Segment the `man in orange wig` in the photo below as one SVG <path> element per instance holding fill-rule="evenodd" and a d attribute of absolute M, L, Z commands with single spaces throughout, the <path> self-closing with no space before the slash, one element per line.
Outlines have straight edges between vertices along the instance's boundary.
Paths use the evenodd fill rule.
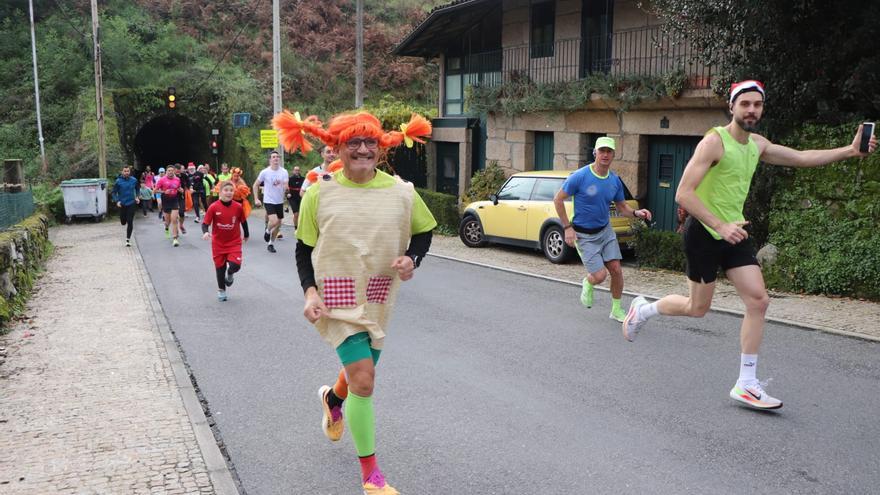
<path fill-rule="evenodd" d="M 386 149 L 405 143 L 409 146 L 431 133 L 431 125 L 423 118 L 414 114 L 409 123 L 400 126 L 401 131 L 385 132 L 377 118 L 365 111 L 335 116 L 326 128 L 315 116 L 303 120 L 296 114 L 284 112 L 275 116 L 273 123 L 287 149 L 307 152 L 312 148 L 305 136 L 314 136 L 337 151 L 343 167 L 335 173 L 324 172 L 306 192 L 301 205 L 296 256 L 299 275 L 305 294 L 304 315 L 336 351 L 343 366 L 333 387 L 323 386 L 319 389 L 324 434 L 332 441 L 340 440 L 347 421 L 360 461 L 364 494 L 369 495 L 398 495 L 398 491 L 386 482 L 376 460 L 373 396 L 375 370 L 383 345 L 391 310 L 400 282 L 412 279 L 414 271 L 428 251 L 436 221 L 412 185 L 376 169 Z"/>

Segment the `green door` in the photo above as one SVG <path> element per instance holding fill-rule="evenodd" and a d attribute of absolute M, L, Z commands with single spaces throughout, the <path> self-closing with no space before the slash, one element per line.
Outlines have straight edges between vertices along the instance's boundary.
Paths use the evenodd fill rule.
<path fill-rule="evenodd" d="M 649 155 L 648 208 L 652 213 L 656 229 L 674 231 L 678 228 L 677 207 L 675 200 L 675 194 L 680 180 L 686 165 L 693 153 L 699 138 L 695 137 L 665 136 L 657 136 L 650 139 Z"/>
<path fill-rule="evenodd" d="M 554 141 L 552 132 L 534 132 L 534 170 L 538 171 L 543 170 L 553 170 Z"/>

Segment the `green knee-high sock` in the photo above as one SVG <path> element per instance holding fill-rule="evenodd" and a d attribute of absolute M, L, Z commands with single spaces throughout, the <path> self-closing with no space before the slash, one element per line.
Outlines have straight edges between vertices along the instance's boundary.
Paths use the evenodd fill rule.
<path fill-rule="evenodd" d="M 375 453 L 375 418 L 372 397 L 361 397 L 349 390 L 348 398 L 344 402 L 346 421 L 357 451 L 359 457 L 363 457 L 371 455 Z"/>

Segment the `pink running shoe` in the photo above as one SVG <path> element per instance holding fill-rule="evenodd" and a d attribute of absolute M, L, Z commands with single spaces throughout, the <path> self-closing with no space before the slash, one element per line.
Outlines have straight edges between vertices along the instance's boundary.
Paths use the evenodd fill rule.
<path fill-rule="evenodd" d="M 327 396 L 332 388 L 325 385 L 319 388 L 319 395 L 321 402 L 323 413 L 321 426 L 325 436 L 332 441 L 337 441 L 341 439 L 344 431 L 344 422 L 341 407 L 330 408 L 327 402 Z"/>
<path fill-rule="evenodd" d="M 383 475 L 377 467 L 372 472 L 363 485 L 364 495 L 400 495 L 398 491 L 388 484 L 386 482 Z"/>

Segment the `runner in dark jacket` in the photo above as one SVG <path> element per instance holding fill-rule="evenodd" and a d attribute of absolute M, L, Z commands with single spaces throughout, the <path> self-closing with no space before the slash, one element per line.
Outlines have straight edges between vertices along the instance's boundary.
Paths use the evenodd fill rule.
<path fill-rule="evenodd" d="M 131 175 L 131 171 L 130 167 L 124 167 L 121 174 L 117 177 L 112 190 L 112 196 L 120 210 L 120 220 L 121 224 L 127 226 L 126 231 L 126 246 L 131 246 L 130 239 L 133 229 L 133 219 L 137 205 L 140 201 L 138 196 L 139 190 L 139 184 L 137 179 Z"/>

